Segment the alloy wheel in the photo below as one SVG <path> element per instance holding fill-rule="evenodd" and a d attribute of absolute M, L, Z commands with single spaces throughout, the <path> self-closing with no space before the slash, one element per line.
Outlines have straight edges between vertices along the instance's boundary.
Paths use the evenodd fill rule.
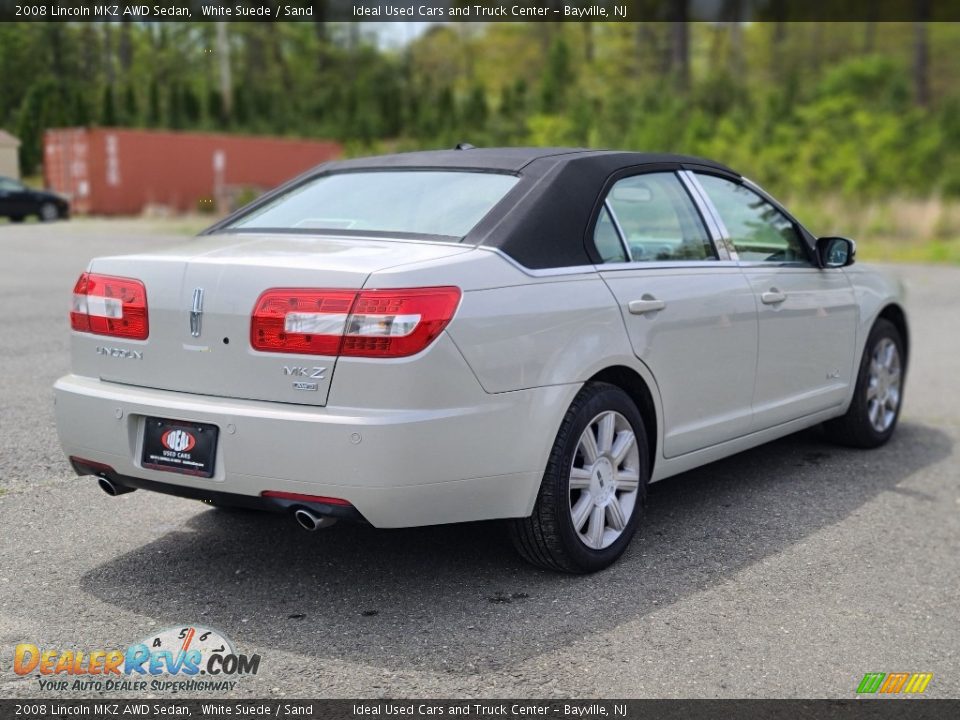
<path fill-rule="evenodd" d="M 901 397 L 901 388 L 902 370 L 900 356 L 897 346 L 890 338 L 886 337 L 878 342 L 871 355 L 866 393 L 868 418 L 871 425 L 875 431 L 882 433 L 889 429 L 895 420 Z"/>
<path fill-rule="evenodd" d="M 625 530 L 637 501 L 640 477 L 638 445 L 631 425 L 623 415 L 614 411 L 605 411 L 596 416 L 586 427 L 580 437 L 570 470 L 569 491 L 569 507 L 574 528 L 581 541 L 589 548 L 599 550 L 610 546 Z"/>

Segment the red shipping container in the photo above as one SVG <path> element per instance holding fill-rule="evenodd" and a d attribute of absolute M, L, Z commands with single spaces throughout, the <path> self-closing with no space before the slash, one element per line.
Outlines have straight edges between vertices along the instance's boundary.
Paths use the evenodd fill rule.
<path fill-rule="evenodd" d="M 215 208 L 224 210 L 239 189 L 268 190 L 318 164 L 340 156 L 343 148 L 333 141 L 313 141 L 206 133 L 175 132 L 114 128 L 67 128 L 47 130 L 44 137 L 44 176 L 47 187 L 68 197 L 76 214 L 136 215 L 151 207 L 187 212 Z"/>

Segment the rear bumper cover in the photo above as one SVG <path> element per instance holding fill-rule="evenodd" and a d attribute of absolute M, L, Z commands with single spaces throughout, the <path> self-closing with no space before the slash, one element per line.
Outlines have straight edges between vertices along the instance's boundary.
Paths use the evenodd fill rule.
<path fill-rule="evenodd" d="M 84 458 L 70 457 L 70 464 L 79 476 L 93 476 L 106 479 L 116 486 L 147 490 L 197 500 L 215 505 L 281 513 L 290 512 L 299 508 L 307 508 L 319 515 L 358 522 L 367 522 L 355 507 L 274 497 L 243 495 L 211 488 L 195 487 L 154 481 L 120 474 L 111 468 L 88 462 Z"/>
<path fill-rule="evenodd" d="M 531 512 L 557 427 L 579 386 L 567 385 L 490 395 L 481 393 L 473 405 L 439 410 L 397 410 L 294 406 L 278 403 L 227 399 L 128 386 L 70 374 L 55 383 L 57 428 L 65 454 L 110 466 L 117 484 L 226 504 L 280 511 L 309 504 L 260 496 L 269 490 L 337 498 L 348 501 L 360 516 L 376 527 L 404 527 L 525 516 Z M 139 463 L 144 418 L 153 416 L 218 425 L 220 429 L 214 476 L 208 479 L 149 469 Z M 333 505 L 313 508 L 322 514 L 339 516 Z"/>

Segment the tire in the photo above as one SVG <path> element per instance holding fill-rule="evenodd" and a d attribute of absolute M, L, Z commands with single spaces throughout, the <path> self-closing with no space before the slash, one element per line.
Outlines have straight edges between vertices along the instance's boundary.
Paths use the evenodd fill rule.
<path fill-rule="evenodd" d="M 41 204 L 38 213 L 38 218 L 43 222 L 51 222 L 59 219 L 60 214 L 55 204 L 48 202 Z"/>
<path fill-rule="evenodd" d="M 18 215 L 16 216 L 10 216 L 9 218 L 12 223 L 21 223 L 25 220 L 23 215 Z"/>
<path fill-rule="evenodd" d="M 896 427 L 902 405 L 906 363 L 902 338 L 895 325 L 881 317 L 875 323 L 866 342 L 851 403 L 845 414 L 824 424 L 827 435 L 830 440 L 839 444 L 859 448 L 875 448 L 887 443 Z"/>
<path fill-rule="evenodd" d="M 649 453 L 643 420 L 635 404 L 622 389 L 606 383 L 589 383 L 578 393 L 564 417 L 551 453 L 531 517 L 508 521 L 511 539 L 520 555 L 532 564 L 551 570 L 573 573 L 592 573 L 608 567 L 622 555 L 636 531 L 643 513 L 649 476 Z M 588 432 L 599 449 L 592 464 L 585 452 Z M 580 527 L 575 527 L 574 512 L 582 519 Z M 629 445 L 625 430 L 633 434 L 633 444 Z M 622 450 L 623 461 L 613 457 Z M 595 530 L 602 521 L 601 532 Z"/>

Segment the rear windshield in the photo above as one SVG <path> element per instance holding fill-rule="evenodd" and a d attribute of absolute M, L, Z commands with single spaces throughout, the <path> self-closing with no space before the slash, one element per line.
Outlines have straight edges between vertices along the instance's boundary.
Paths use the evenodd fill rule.
<path fill-rule="evenodd" d="M 468 233 L 518 181 L 513 175 L 460 171 L 374 171 L 340 173 L 318 177 L 280 195 L 265 205 L 227 225 L 225 229 L 297 230 L 390 232 L 439 236 L 443 239 L 458 240 Z"/>

